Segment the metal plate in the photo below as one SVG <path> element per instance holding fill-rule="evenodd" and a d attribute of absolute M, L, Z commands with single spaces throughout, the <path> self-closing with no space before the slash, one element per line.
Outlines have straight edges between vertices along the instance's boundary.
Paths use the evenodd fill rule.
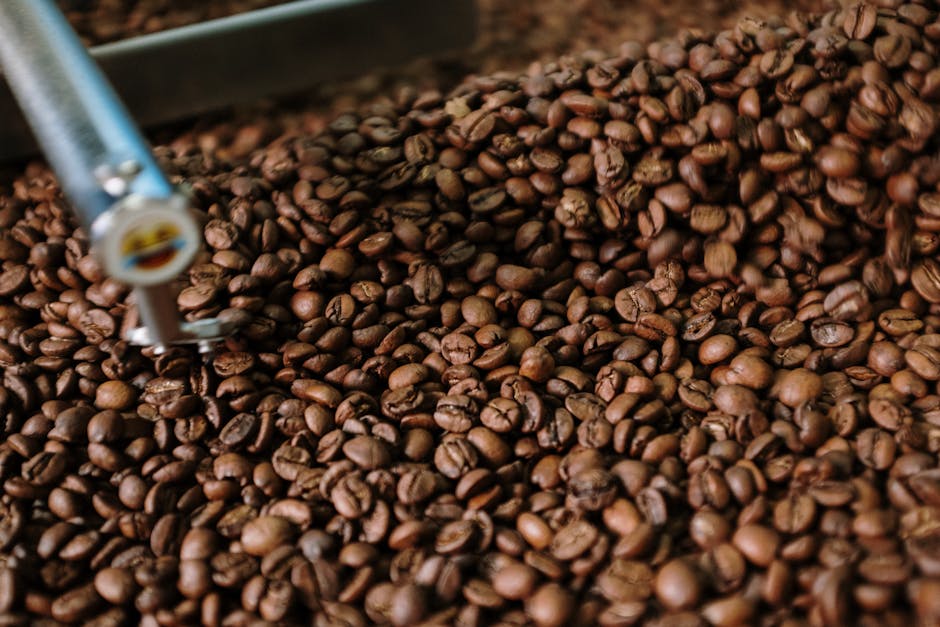
<path fill-rule="evenodd" d="M 144 128 L 267 97 L 297 93 L 325 81 L 352 77 L 374 69 L 389 67 L 423 56 L 470 46 L 476 34 L 477 18 L 474 0 L 299 0 L 295 2 L 94 47 L 91 52 L 138 123 Z M 0 161 L 23 158 L 36 153 L 36 145 L 6 84 L 0 81 Z"/>

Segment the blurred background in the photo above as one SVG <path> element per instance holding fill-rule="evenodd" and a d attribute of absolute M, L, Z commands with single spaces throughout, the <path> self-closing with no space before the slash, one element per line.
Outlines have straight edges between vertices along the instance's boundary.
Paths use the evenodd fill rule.
<path fill-rule="evenodd" d="M 744 16 L 760 17 L 785 16 L 791 11 L 825 11 L 850 2 L 846 0 L 477 0 L 480 18 L 480 30 L 476 45 L 469 53 L 429 63 L 417 63 L 405 68 L 397 68 L 341 85 L 322 86 L 318 93 L 321 104 L 335 100 L 340 107 L 349 106 L 349 97 L 370 97 L 389 84 L 446 89 L 468 74 L 524 70 L 527 64 L 590 49 L 612 52 L 623 42 L 633 40 L 647 43 L 663 37 L 670 37 L 687 28 L 714 31 L 731 28 Z M 95 45 L 279 4 L 285 4 L 289 0 L 59 0 L 60 5 L 87 45 Z"/>

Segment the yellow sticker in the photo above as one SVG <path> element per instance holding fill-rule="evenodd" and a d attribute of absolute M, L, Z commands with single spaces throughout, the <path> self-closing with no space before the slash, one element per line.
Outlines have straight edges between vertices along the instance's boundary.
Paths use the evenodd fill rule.
<path fill-rule="evenodd" d="M 169 222 L 159 222 L 152 225 L 143 225 L 135 227 L 125 233 L 121 241 L 121 251 L 124 267 L 147 271 L 159 269 L 171 262 L 183 247 L 184 243 L 181 237 L 181 232 L 177 226 Z"/>

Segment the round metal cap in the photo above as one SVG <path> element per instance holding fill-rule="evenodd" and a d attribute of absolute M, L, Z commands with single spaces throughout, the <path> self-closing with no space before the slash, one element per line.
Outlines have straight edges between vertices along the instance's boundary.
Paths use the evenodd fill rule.
<path fill-rule="evenodd" d="M 188 209 L 188 204 L 183 196 L 167 198 L 145 198 L 131 195 L 118 202 L 112 210 L 98 219 L 93 227 L 93 237 L 106 273 L 128 285 L 151 286 L 171 281 L 188 268 L 199 247 L 201 239 L 200 231 Z"/>

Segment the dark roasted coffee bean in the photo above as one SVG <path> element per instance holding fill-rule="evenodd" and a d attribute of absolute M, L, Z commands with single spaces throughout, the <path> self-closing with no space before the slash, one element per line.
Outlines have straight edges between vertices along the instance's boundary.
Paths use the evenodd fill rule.
<path fill-rule="evenodd" d="M 293 530 L 289 522 L 285 519 L 273 516 L 262 516 L 246 523 L 241 532 L 241 543 L 245 551 L 252 555 L 263 555 L 267 554 L 282 543 L 288 541 L 293 534 Z"/>

